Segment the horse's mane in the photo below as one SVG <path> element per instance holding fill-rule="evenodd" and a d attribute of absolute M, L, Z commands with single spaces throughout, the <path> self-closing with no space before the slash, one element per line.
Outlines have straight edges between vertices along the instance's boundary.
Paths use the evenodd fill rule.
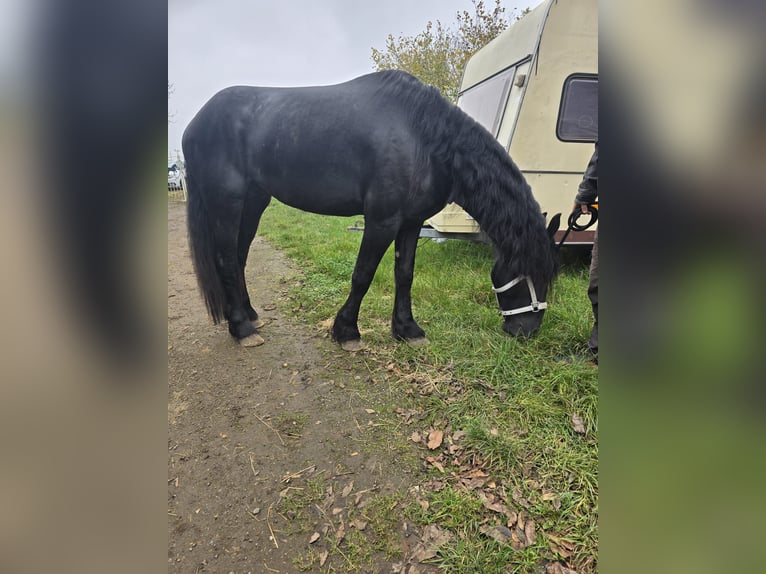
<path fill-rule="evenodd" d="M 506 151 L 488 131 L 459 108 L 445 99 L 436 88 L 426 85 L 405 72 L 391 70 L 380 73 L 382 84 L 378 96 L 395 98 L 408 116 L 409 123 L 422 137 L 421 161 L 434 161 L 446 166 L 451 172 L 453 183 L 450 199 L 465 209 L 479 224 L 481 228 L 493 242 L 502 261 L 514 275 L 530 275 L 535 282 L 551 283 L 557 271 L 557 261 L 551 240 L 546 231 L 545 218 L 523 175 Z"/>

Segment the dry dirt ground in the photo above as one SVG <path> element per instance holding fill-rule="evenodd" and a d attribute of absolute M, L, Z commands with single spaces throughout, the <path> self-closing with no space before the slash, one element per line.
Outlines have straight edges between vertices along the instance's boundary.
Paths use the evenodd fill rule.
<path fill-rule="evenodd" d="M 335 563 L 340 571 L 349 570 L 337 552 L 322 556 L 338 538 L 338 529 L 364 528 L 364 522 L 347 519 L 370 493 L 405 492 L 413 479 L 408 466 L 390 456 L 358 447 L 366 425 L 374 425 L 375 415 L 363 395 L 353 391 L 355 385 L 376 383 L 375 375 L 366 370 L 362 359 L 343 352 L 320 330 L 285 312 L 288 287 L 300 279 L 300 273 L 283 255 L 258 236 L 252 246 L 247 273 L 250 295 L 266 326 L 260 330 L 267 343 L 257 348 L 242 348 L 229 335 L 224 325 L 212 326 L 198 291 L 188 252 L 184 203 L 168 202 L 168 569 L 169 573 L 246 573 L 329 572 Z M 430 572 L 430 568 L 399 565 L 381 554 L 360 572 Z M 279 498 L 299 495 L 311 488 L 321 488 L 318 499 L 304 510 L 288 510 Z M 395 516 L 404 554 L 417 541 L 402 516 Z"/>

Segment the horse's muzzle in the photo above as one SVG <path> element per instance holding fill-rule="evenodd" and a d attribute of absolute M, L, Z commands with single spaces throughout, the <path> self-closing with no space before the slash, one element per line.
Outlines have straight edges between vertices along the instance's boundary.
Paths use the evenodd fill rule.
<path fill-rule="evenodd" d="M 502 329 L 511 336 L 516 337 L 533 337 L 538 331 L 542 322 L 543 311 L 514 316 L 506 318 L 502 325 Z"/>

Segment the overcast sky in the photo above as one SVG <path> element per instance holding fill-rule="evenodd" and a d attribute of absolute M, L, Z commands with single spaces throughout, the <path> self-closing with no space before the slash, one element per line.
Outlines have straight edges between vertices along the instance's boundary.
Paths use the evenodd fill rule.
<path fill-rule="evenodd" d="M 168 102 L 168 110 L 172 117 L 168 129 L 168 152 L 179 149 L 183 130 L 200 107 L 217 91 L 227 86 L 241 84 L 252 85 L 290 86 L 335 84 L 372 71 L 371 48 L 383 49 L 388 34 L 412 36 L 422 31 L 428 21 L 440 20 L 444 25 L 452 25 L 458 11 L 466 10 L 473 13 L 472 0 L 170 0 L 168 7 L 168 80 L 175 89 Z M 516 9 L 536 6 L 541 0 L 503 0 L 507 17 L 511 17 Z M 489 11 L 495 0 L 484 0 Z"/>

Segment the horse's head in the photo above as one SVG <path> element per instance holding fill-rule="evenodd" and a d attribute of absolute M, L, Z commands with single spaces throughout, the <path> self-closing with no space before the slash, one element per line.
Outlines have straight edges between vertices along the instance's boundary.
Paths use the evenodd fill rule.
<path fill-rule="evenodd" d="M 520 275 L 511 273 L 507 266 L 501 262 L 503 258 L 498 258 L 493 267 L 491 274 L 493 289 L 496 295 L 501 314 L 504 319 L 502 327 L 505 332 L 512 336 L 532 336 L 539 330 L 547 304 L 546 299 L 549 286 L 549 282 L 539 278 L 534 280 L 530 275 Z M 555 244 L 553 238 L 555 232 L 559 227 L 560 214 L 553 217 L 547 229 L 550 245 L 548 246 L 555 258 Z"/>

